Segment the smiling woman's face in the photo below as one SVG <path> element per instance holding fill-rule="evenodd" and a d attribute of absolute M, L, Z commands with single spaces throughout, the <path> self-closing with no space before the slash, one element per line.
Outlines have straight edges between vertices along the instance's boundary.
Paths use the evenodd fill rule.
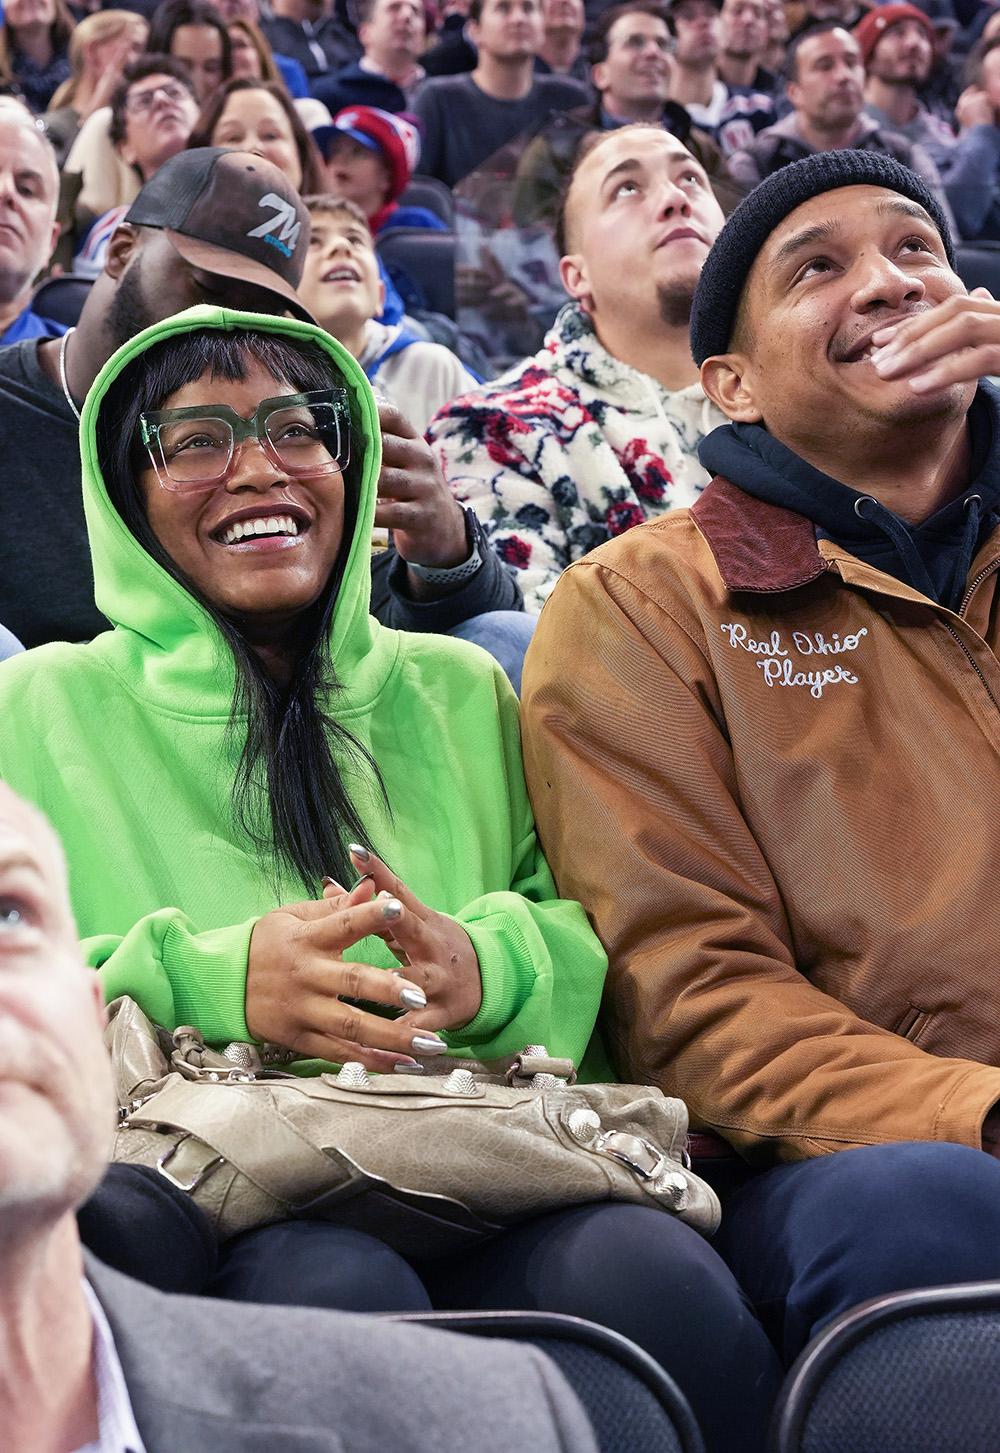
<path fill-rule="evenodd" d="M 344 479 L 340 470 L 309 476 L 293 475 L 280 469 L 253 438 L 239 446 L 228 477 L 216 483 L 177 489 L 163 487 L 151 463 L 140 475 L 150 527 L 167 554 L 223 616 L 259 634 L 281 629 L 320 598 L 337 558 L 344 529 Z M 213 379 L 207 371 L 160 402 L 161 410 L 228 405 L 242 418 L 251 418 L 261 401 L 298 392 L 286 379 L 277 378 L 257 360 L 250 359 L 245 380 Z M 251 522 L 264 533 L 244 534 L 233 527 Z"/>

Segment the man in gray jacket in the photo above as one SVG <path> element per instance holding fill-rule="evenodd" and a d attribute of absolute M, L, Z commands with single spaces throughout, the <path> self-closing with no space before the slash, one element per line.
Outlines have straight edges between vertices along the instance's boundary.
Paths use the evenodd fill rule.
<path fill-rule="evenodd" d="M 404 1448 L 413 1453 L 474 1445 L 478 1453 L 501 1453 L 526 1445 L 543 1453 L 596 1453 L 588 1419 L 553 1365 L 536 1350 L 467 1338 L 354 1314 L 241 1305 L 160 1294 L 82 1256 L 74 1214 L 108 1164 L 115 1110 L 108 1057 L 102 1039 L 103 1008 L 97 975 L 83 966 L 68 898 L 64 861 L 54 834 L 36 811 L 0 785 L 0 1243 L 0 1425 L 5 1449 L 130 1453 L 272 1453 L 363 1453 Z"/>

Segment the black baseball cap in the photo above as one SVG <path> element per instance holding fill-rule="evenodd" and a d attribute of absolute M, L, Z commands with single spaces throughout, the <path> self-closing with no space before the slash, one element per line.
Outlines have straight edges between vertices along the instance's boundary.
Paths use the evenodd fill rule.
<path fill-rule="evenodd" d="M 302 277 L 310 235 L 310 217 L 298 194 L 277 167 L 259 156 L 221 148 L 197 148 L 179 153 L 161 165 L 140 190 L 124 220 L 131 224 L 162 229 L 180 255 L 191 264 L 216 274 L 253 284 L 281 296 L 292 312 L 308 322 L 316 322 L 295 292 Z"/>

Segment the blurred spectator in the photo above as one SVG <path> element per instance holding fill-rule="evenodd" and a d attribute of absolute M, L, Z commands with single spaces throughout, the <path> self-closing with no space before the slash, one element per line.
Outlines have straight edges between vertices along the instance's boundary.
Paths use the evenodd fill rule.
<path fill-rule="evenodd" d="M 729 169 L 736 180 L 750 187 L 786 165 L 812 153 L 849 148 L 873 151 L 894 157 L 922 177 L 947 213 L 948 208 L 938 171 L 925 149 L 877 122 L 863 111 L 864 66 L 858 41 L 837 22 L 826 22 L 796 36 L 789 46 L 787 66 L 787 95 L 794 109 L 791 113 L 753 139 L 745 149 L 729 158 Z"/>
<path fill-rule="evenodd" d="M 265 36 L 255 23 L 244 18 L 227 21 L 231 50 L 232 80 L 265 80 L 284 85 L 283 75 L 277 65 Z"/>
<path fill-rule="evenodd" d="M 430 77 L 417 88 L 412 108 L 424 128 L 419 170 L 452 186 L 523 130 L 543 122 L 550 114 L 586 102 L 587 92 L 580 83 L 558 76 L 537 76 L 532 68 L 543 39 L 542 18 L 539 0 L 471 0 L 468 33 L 478 52 L 477 67 L 469 75 Z"/>
<path fill-rule="evenodd" d="M 543 42 L 533 64 L 537 73 L 568 76 L 586 84 L 590 78 L 590 65 L 580 46 L 586 21 L 582 0 L 542 0 L 543 24 Z"/>
<path fill-rule="evenodd" d="M 307 246 L 308 216 L 282 175 L 265 161 L 228 152 L 184 152 L 170 159 L 137 198 L 131 219 L 114 230 L 104 270 L 93 284 L 76 328 L 58 340 L 29 339 L 0 350 L 0 456 L 6 460 L 0 481 L 6 529 L 0 539 L 0 618 L 29 648 L 51 641 L 86 641 L 108 626 L 95 604 L 93 576 L 82 502 L 79 437 L 80 405 L 110 354 L 147 326 L 198 303 L 210 302 L 248 311 L 305 313 L 295 293 Z M 253 217 L 272 218 L 274 209 L 259 205 L 272 192 L 299 216 L 303 238 L 284 253 L 251 233 Z"/>
<path fill-rule="evenodd" d="M 677 39 L 670 92 L 672 98 L 686 108 L 694 122 L 716 140 L 725 155 L 737 151 L 774 120 L 775 110 L 769 94 L 745 85 L 729 85 L 720 74 L 718 65 L 722 42 L 722 29 L 719 11 L 713 0 L 673 0 L 670 11 Z"/>
<path fill-rule="evenodd" d="M 693 125 L 686 109 L 670 97 L 670 57 L 675 45 L 664 6 L 657 0 L 626 0 L 607 9 L 599 18 L 591 46 L 592 82 L 599 95 L 595 103 L 560 116 L 528 144 L 518 166 L 513 214 L 522 225 L 541 220 L 554 223 L 560 194 L 588 137 L 599 131 L 612 130 L 628 122 L 657 124 L 678 138 L 705 167 L 726 211 L 742 196 L 730 185 L 725 162 L 713 139 Z"/>
<path fill-rule="evenodd" d="M 261 15 L 258 0 L 218 0 L 215 7 L 226 23 L 232 43 L 232 26 L 234 22 L 244 21 L 254 28 L 252 38 L 259 30 L 264 45 L 293 99 L 305 98 L 310 95 L 306 73 L 300 62 L 272 50 L 267 38 L 260 29 Z M 264 65 L 264 79 L 270 78 Z M 234 62 L 233 76 L 237 75 Z M 259 44 L 254 37 L 255 47 Z"/>
<path fill-rule="evenodd" d="M 768 42 L 761 61 L 763 68 L 777 75 L 783 71 L 786 49 L 790 35 L 784 0 L 766 0 L 768 23 Z"/>
<path fill-rule="evenodd" d="M 930 18 L 934 34 L 933 59 L 928 79 L 921 88 L 921 98 L 931 111 L 948 125 L 955 124 L 954 112 L 962 86 L 962 72 L 964 58 L 955 52 L 953 45 L 959 34 L 958 26 L 951 9 L 950 0 L 921 0 L 919 6 Z M 1000 14 L 995 13 L 995 18 L 1000 22 Z"/>
<path fill-rule="evenodd" d="M 335 73 L 357 58 L 361 48 L 356 38 L 336 14 L 328 13 L 324 0 L 271 0 L 269 17 L 261 17 L 261 27 L 274 53 L 291 57 L 302 65 L 311 86 L 317 78 Z"/>
<path fill-rule="evenodd" d="M 199 105 L 203 105 L 219 85 L 232 77 L 231 45 L 225 23 L 216 9 L 204 0 L 165 0 L 154 13 L 151 23 L 149 45 L 151 51 L 171 55 L 187 64 Z"/>
<path fill-rule="evenodd" d="M 883 128 L 892 130 L 924 149 L 940 169 L 946 169 L 956 142 L 955 133 L 923 104 L 917 92 L 928 79 L 933 58 L 934 30 L 923 10 L 909 3 L 887 3 L 867 12 L 854 32 L 866 70 L 864 93 L 865 111 Z"/>
<path fill-rule="evenodd" d="M 144 51 L 148 27 L 143 18 L 128 10 L 105 10 L 85 17 L 74 30 L 69 45 L 70 78 L 58 88 L 44 117 L 44 129 L 55 150 L 59 166 L 63 164 L 83 121 L 99 108 L 108 105 L 124 67 L 134 61 Z"/>
<path fill-rule="evenodd" d="M 150 179 L 164 162 L 185 149 L 199 113 L 192 80 L 185 63 L 167 56 L 148 54 L 124 69 L 121 84 L 112 99 L 107 136 L 113 148 L 133 172 L 134 191 L 94 220 L 74 261 L 74 271 L 95 275 L 102 270 L 109 241 L 142 184 Z M 81 200 L 87 193 L 87 180 L 85 176 Z M 80 226 L 88 220 L 81 209 Z"/>
<path fill-rule="evenodd" d="M 456 497 L 474 508 L 499 556 L 516 571 L 528 611 L 539 611 L 561 571 L 600 543 L 670 509 L 691 505 L 710 477 L 697 460 L 697 445 L 723 418 L 705 399 L 690 352 L 688 321 L 700 270 L 724 219 L 703 169 L 681 143 L 664 131 L 649 126 L 626 126 L 602 136 L 578 163 L 566 193 L 557 241 L 564 287 L 574 300 L 562 309 L 540 352 L 496 381 L 454 400 L 432 422 L 427 433 Z"/>
<path fill-rule="evenodd" d="M 186 63 L 161 55 L 149 54 L 124 69 L 120 85 L 112 98 L 109 137 L 127 163 L 135 168 L 142 182 L 148 181 L 165 161 L 185 148 L 197 117 L 197 107 L 194 83 Z"/>
<path fill-rule="evenodd" d="M 851 29 L 872 5 L 866 0 L 864 4 L 858 0 L 804 0 L 804 13 L 801 22 L 792 27 L 792 39 L 821 23 L 836 22 L 846 29 Z"/>
<path fill-rule="evenodd" d="M 351 105 L 373 106 L 390 113 L 406 109 L 414 89 L 426 74 L 420 61 L 426 42 L 426 16 L 420 0 L 359 0 L 356 9 L 359 39 L 364 51 L 358 61 L 332 76 L 318 79 L 313 83 L 313 95 L 328 107 L 332 115 Z"/>
<path fill-rule="evenodd" d="M 37 113 L 45 111 L 58 87 L 70 78 L 71 72 L 68 49 L 75 22 L 64 0 L 6 0 L 3 10 L 3 22 L 0 26 L 0 81 L 16 85 L 32 110 Z"/>
<path fill-rule="evenodd" d="M 363 211 L 373 236 L 390 226 L 422 227 L 434 230 L 447 230 L 446 224 L 434 213 L 425 207 L 402 205 L 397 200 L 408 186 L 419 152 L 419 136 L 415 126 L 404 118 L 375 108 L 356 106 L 338 113 L 331 127 L 320 127 L 313 133 L 325 161 L 326 186 L 319 189 L 350 200 Z"/>
<path fill-rule="evenodd" d="M 323 188 L 323 176 L 320 157 L 312 137 L 305 128 L 283 85 L 268 81 L 232 80 L 218 90 L 203 109 L 190 136 L 188 147 L 220 146 L 265 157 L 282 172 L 297 192 L 312 193 Z"/>
<path fill-rule="evenodd" d="M 969 84 L 959 99 L 955 114 L 962 128 L 946 183 L 946 191 L 962 236 L 969 241 L 979 240 L 1000 241 L 1000 35 L 981 43 L 970 59 Z"/>
<path fill-rule="evenodd" d="M 445 0 L 439 9 L 435 44 L 426 51 L 422 58 L 422 63 L 427 74 L 431 76 L 460 74 L 473 70 L 477 60 L 475 47 L 466 38 L 465 27 L 469 12 L 470 0 Z"/>
<path fill-rule="evenodd" d="M 20 108 L 6 106 L 0 109 L 0 344 L 14 343 L 22 339 L 59 336 L 66 329 L 35 314 L 31 307 L 31 295 L 36 278 L 48 262 L 60 231 L 56 219 L 59 179 L 52 147 L 36 128 L 29 114 Z"/>
<path fill-rule="evenodd" d="M 400 323 L 390 327 L 375 321 L 382 310 L 384 293 L 372 237 L 362 210 L 346 198 L 322 197 L 306 198 L 313 226 L 299 296 L 318 322 L 358 359 L 376 390 L 402 411 L 422 435 L 434 414 L 457 395 L 473 387 L 479 382 L 447 347 L 420 339 Z"/>
<path fill-rule="evenodd" d="M 779 77 L 772 71 L 765 69 L 762 62 L 771 38 L 771 8 L 767 0 L 723 0 L 720 22 L 721 49 L 717 61 L 719 76 L 728 88 L 758 92 L 773 98 L 779 88 Z"/>

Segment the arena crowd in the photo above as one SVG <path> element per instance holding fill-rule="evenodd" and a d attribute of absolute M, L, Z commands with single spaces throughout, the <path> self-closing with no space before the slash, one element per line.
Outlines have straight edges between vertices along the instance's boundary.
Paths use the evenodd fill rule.
<path fill-rule="evenodd" d="M 0 1121 L 0 1424 L 23 1453 L 154 1453 L 171 1448 L 162 1397 L 215 1408 L 235 1451 L 281 1419 L 300 1378 L 305 1447 L 403 1446 L 394 1417 L 428 1368 L 427 1448 L 519 1440 L 589 1453 L 591 1431 L 570 1392 L 536 1353 L 448 1351 L 447 1337 L 325 1315 L 503 1308 L 569 1313 L 624 1333 L 672 1375 L 713 1453 L 762 1453 L 783 1374 L 832 1318 L 885 1292 L 1000 1278 L 1000 914 L 993 879 L 995 754 L 1000 750 L 1000 106 L 1000 7 L 979 0 L 302 0 L 136 0 L 130 8 L 3 0 L 0 49 L 0 862 L 0 1076 L 29 1096 Z M 454 1254 L 397 1246 L 332 1214 L 270 1220 L 221 1241 L 182 1179 L 111 1155 L 103 1006 L 123 995 L 154 1022 L 310 1076 L 357 1064 L 376 1076 L 431 1075 L 441 1056 L 488 1063 L 531 1050 L 573 1066 L 579 1082 L 647 1084 L 686 1102 L 695 1167 L 721 1195 L 722 1224 L 711 1237 L 655 1206 L 603 1200 L 536 1213 Z M 214 1386 L 274 1375 L 258 1427 Z M 340 1382 L 320 1396 L 299 1345 L 344 1362 Z M 230 1366 L 214 1327 L 247 1327 L 247 1362 Z M 150 1337 L 178 1306 L 184 1338 Z M 59 1176 L 34 1163 L 51 1140 Z"/>

